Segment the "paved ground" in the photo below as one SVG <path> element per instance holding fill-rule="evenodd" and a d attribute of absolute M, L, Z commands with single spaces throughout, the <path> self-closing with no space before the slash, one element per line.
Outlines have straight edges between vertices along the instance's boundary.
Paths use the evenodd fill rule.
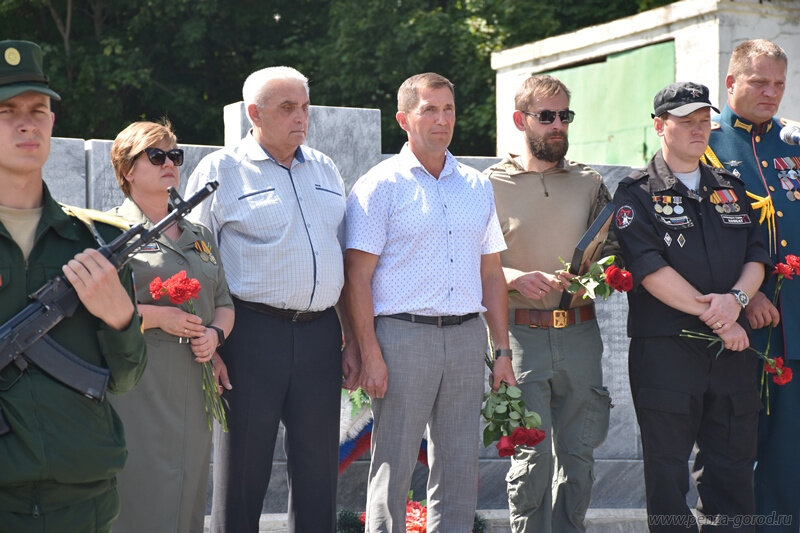
<path fill-rule="evenodd" d="M 647 531 L 646 520 L 646 513 L 644 509 L 589 509 L 587 516 L 587 533 L 643 533 Z M 478 514 L 487 521 L 487 533 L 510 533 L 507 510 L 479 510 Z M 261 519 L 259 531 L 266 533 L 287 533 L 288 531 L 285 514 L 263 514 Z M 208 532 L 208 515 L 206 521 L 206 532 Z"/>

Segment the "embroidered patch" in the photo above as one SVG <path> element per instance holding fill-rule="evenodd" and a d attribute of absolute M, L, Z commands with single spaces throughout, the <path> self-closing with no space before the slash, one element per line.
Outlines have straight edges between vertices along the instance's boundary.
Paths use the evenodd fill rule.
<path fill-rule="evenodd" d="M 657 219 L 662 223 L 666 225 L 671 227 L 684 228 L 688 228 L 693 227 L 693 223 L 691 219 L 687 216 L 667 217 L 659 215 L 656 215 Z"/>
<path fill-rule="evenodd" d="M 668 234 L 670 233 L 665 233 L 664 237 L 664 241 L 668 247 L 670 246 L 672 241 L 672 237 Z"/>
<path fill-rule="evenodd" d="M 721 214 L 722 221 L 727 224 L 738 225 L 743 225 L 750 224 L 751 220 L 748 214 L 734 215 L 725 214 Z"/>
<path fill-rule="evenodd" d="M 619 229 L 623 229 L 629 226 L 633 222 L 634 218 L 634 212 L 631 206 L 625 205 L 619 208 L 616 214 L 615 221 L 616 219 L 616 224 Z"/>
<path fill-rule="evenodd" d="M 677 241 L 681 248 L 685 245 L 686 241 L 686 240 L 683 234 L 680 234 L 677 240 Z"/>

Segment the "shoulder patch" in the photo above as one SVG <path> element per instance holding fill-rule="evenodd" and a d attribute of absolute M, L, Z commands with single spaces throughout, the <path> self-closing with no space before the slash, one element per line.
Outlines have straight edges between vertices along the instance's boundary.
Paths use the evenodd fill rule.
<path fill-rule="evenodd" d="M 75 217 L 88 226 L 92 225 L 94 222 L 98 222 L 113 226 L 125 231 L 131 227 L 131 224 L 122 217 L 109 213 L 81 207 L 71 206 L 64 204 L 60 204 L 63 210 L 67 215 Z"/>
<path fill-rule="evenodd" d="M 632 207 L 628 205 L 623 205 L 617 209 L 615 216 L 615 221 L 617 228 L 622 229 L 626 228 L 633 222 L 634 218 L 634 211 Z"/>

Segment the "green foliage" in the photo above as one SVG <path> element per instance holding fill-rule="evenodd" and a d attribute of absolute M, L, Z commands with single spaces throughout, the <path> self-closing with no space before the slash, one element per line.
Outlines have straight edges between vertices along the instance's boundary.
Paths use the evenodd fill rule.
<path fill-rule="evenodd" d="M 397 87 L 411 74 L 432 70 L 447 76 L 456 86 L 457 124 L 451 150 L 459 154 L 486 155 L 495 153 L 495 91 L 490 59 L 492 52 L 666 4 L 673 0 L 583 0 L 565 3 L 540 0 L 334 0 L 144 0 L 138 3 L 119 0 L 1 0 L 0 5 L 0 36 L 39 42 L 45 53 L 45 69 L 64 101 L 55 104 L 57 137 L 112 138 L 131 121 L 169 116 L 183 142 L 221 145 L 223 137 L 222 106 L 240 100 L 242 83 L 249 73 L 261 67 L 284 64 L 293 66 L 309 76 L 314 104 L 380 108 L 383 152 L 397 152 L 406 137 L 395 121 Z"/>
<path fill-rule="evenodd" d="M 524 403 L 521 398 L 522 394 L 519 388 L 502 382 L 496 393 L 490 391 L 484 394 L 484 402 L 481 414 L 487 423 L 483 432 L 483 446 L 487 447 L 504 435 L 508 436 L 518 427 L 535 428 L 541 426 L 541 419 L 538 414 L 525 408 Z"/>

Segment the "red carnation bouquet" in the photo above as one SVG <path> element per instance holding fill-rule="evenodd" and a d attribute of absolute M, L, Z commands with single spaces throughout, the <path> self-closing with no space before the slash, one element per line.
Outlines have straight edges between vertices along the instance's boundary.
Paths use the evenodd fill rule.
<path fill-rule="evenodd" d="M 759 356 L 764 362 L 760 384 L 762 397 L 766 392 L 766 413 L 770 414 L 769 398 L 770 392 L 767 377 L 771 375 L 773 383 L 779 386 L 789 383 L 792 379 L 792 369 L 784 366 L 784 357 L 769 357 L 773 327 L 771 323 L 768 328 L 766 345 L 764 350 L 760 351 L 751 346 L 746 348 Z M 800 275 L 800 257 L 788 253 L 785 257 L 785 263 L 778 263 L 772 273 L 777 276 L 775 290 L 771 302 L 777 308 L 779 295 L 785 279 L 792 280 L 794 275 Z M 688 330 L 682 330 L 681 337 L 700 339 L 708 341 L 708 346 L 719 344 L 717 356 L 724 350 L 724 343 L 718 335 Z"/>
<path fill-rule="evenodd" d="M 185 304 L 188 312 L 197 315 L 193 301 L 197 298 L 202 287 L 199 281 L 194 278 L 188 278 L 184 269 L 166 280 L 162 281 L 160 277 L 156 277 L 150 284 L 149 289 L 153 299 L 157 300 L 166 295 L 172 304 L 179 306 Z M 216 380 L 213 374 L 213 364 L 210 360 L 202 363 L 202 388 L 204 395 L 206 415 L 209 429 L 212 429 L 212 417 L 218 419 L 223 431 L 227 432 L 228 430 L 225 412 L 217 390 Z"/>

